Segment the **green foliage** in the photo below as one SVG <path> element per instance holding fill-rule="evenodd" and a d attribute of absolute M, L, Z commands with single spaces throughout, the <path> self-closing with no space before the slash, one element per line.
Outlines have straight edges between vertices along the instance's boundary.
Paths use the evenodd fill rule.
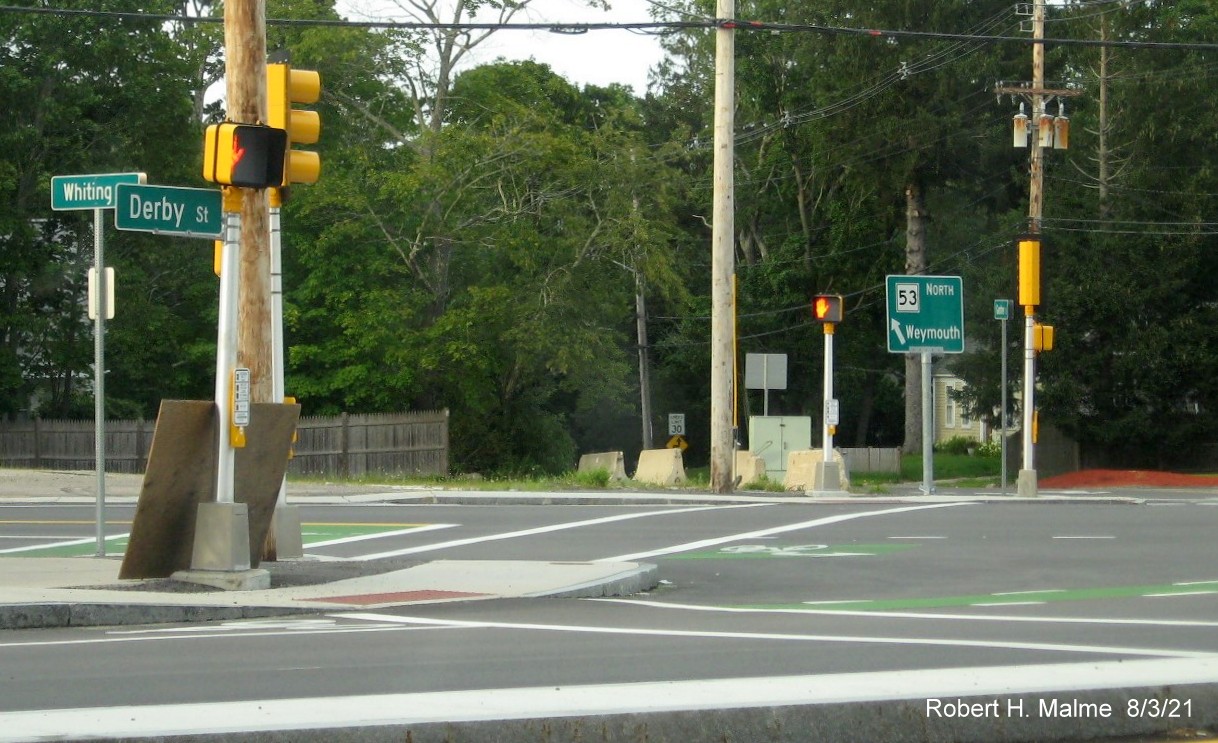
<path fill-rule="evenodd" d="M 781 493 L 785 492 L 785 487 L 782 482 L 771 480 L 767 475 L 763 474 L 756 479 L 742 485 L 742 489 L 748 491 L 753 491 L 776 492 Z"/>
<path fill-rule="evenodd" d="M 936 483 L 967 478 L 997 478 L 1000 473 L 1000 457 L 961 454 L 937 453 L 933 459 L 933 472 Z M 923 480 L 923 464 L 921 455 L 902 455 L 901 468 L 901 480 L 916 482 Z"/>
<path fill-rule="evenodd" d="M 980 444 L 977 448 L 975 452 L 977 456 L 994 458 L 992 457 L 1001 457 L 1001 442 L 986 442 Z"/>
<path fill-rule="evenodd" d="M 578 471 L 571 474 L 569 478 L 575 486 L 585 488 L 603 489 L 609 486 L 610 478 L 610 474 L 607 469 L 601 468 L 588 471 Z"/>
<path fill-rule="evenodd" d="M 974 439 L 968 438 L 961 436 L 954 436 L 944 441 L 936 444 L 934 448 L 936 452 L 940 452 L 953 455 L 969 455 L 971 450 L 976 453 L 980 443 Z"/>

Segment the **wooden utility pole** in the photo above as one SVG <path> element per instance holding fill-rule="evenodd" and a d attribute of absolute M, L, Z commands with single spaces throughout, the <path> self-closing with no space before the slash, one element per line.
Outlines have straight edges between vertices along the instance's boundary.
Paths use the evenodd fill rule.
<path fill-rule="evenodd" d="M 269 244 L 269 210 L 266 190 L 245 189 L 241 217 L 239 288 L 238 303 L 238 365 L 249 368 L 251 373 L 251 402 L 282 402 L 273 398 L 271 304 L 271 266 Z M 263 123 L 267 122 L 265 0 L 227 0 L 225 7 L 226 87 L 228 120 L 240 123 Z"/>
<path fill-rule="evenodd" d="M 927 217 L 924 196 L 920 184 L 912 180 L 906 187 L 906 252 L 905 275 L 923 275 L 927 273 L 926 228 Z M 923 417 L 933 412 L 924 409 L 922 398 L 922 376 L 921 353 L 907 353 L 905 359 L 905 415 L 903 453 L 912 454 L 921 452 L 923 448 Z"/>
<path fill-rule="evenodd" d="M 636 304 L 636 327 L 637 331 L 641 421 L 642 425 L 642 449 L 654 448 L 654 440 L 651 401 L 646 303 L 645 296 L 645 284 L 641 269 L 636 267 L 635 272 Z"/>
<path fill-rule="evenodd" d="M 734 380 L 732 279 L 734 269 L 734 29 L 723 23 L 716 31 L 712 231 L 712 303 L 710 399 L 710 488 L 717 493 L 731 493 L 734 489 L 734 448 L 732 432 L 732 396 Z M 722 21 L 734 18 L 734 0 L 717 0 L 716 15 Z"/>

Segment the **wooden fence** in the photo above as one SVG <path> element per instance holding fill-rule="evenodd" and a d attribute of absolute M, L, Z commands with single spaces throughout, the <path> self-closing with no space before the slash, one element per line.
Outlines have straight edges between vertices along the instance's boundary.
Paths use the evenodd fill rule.
<path fill-rule="evenodd" d="M 297 427 L 299 439 L 294 448 L 296 454 L 289 464 L 289 473 L 332 476 L 344 478 L 359 477 L 367 473 L 441 475 L 447 475 L 449 466 L 449 412 L 445 410 L 414 413 L 372 415 L 343 415 L 336 417 L 303 417 Z"/>
<path fill-rule="evenodd" d="M 447 475 L 449 443 L 448 410 L 411 413 L 322 417 L 302 417 L 298 424 L 298 438 L 289 467 L 290 473 L 348 478 L 373 473 Z M 91 470 L 95 468 L 95 432 L 93 420 L 33 420 L 0 423 L 0 466 L 32 469 Z M 107 420 L 105 426 L 106 471 L 121 473 L 143 473 L 156 424 L 142 420 Z"/>

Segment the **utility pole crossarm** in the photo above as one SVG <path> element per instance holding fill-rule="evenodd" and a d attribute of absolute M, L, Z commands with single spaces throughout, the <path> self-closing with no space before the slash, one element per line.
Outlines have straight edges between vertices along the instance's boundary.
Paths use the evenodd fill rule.
<path fill-rule="evenodd" d="M 1050 88 L 1027 86 L 999 86 L 994 89 L 995 94 L 1001 94 L 1031 96 L 1056 97 L 1076 97 L 1082 95 L 1083 91 L 1074 89 L 1062 88 Z"/>

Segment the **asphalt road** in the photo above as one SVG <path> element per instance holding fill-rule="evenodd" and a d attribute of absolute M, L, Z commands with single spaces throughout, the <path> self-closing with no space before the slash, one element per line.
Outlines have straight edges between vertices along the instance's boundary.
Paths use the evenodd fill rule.
<path fill-rule="evenodd" d="M 367 720 L 370 707 L 424 693 L 437 714 L 489 689 L 532 689 L 519 703 L 544 708 L 551 701 L 539 690 L 586 689 L 624 712 L 648 704 L 658 691 L 729 704 L 762 688 L 780 698 L 811 678 L 833 678 L 834 693 L 928 695 L 970 684 L 982 694 L 991 680 L 1027 677 L 1030 687 L 1064 676 L 1124 682 L 1186 674 L 1194 663 L 1218 658 L 1218 540 L 1212 539 L 1218 501 L 1163 492 L 1146 504 L 852 503 L 844 505 L 618 506 L 480 506 L 410 505 L 305 506 L 306 552 L 340 558 L 487 559 L 655 562 L 660 566 L 661 588 L 647 595 L 618 600 L 522 600 L 441 604 L 304 618 L 205 625 L 14 631 L 0 635 L 0 711 L 216 703 L 305 699 L 325 707 L 336 722 Z M 92 509 L 81 506 L 0 507 L 0 551 L 92 535 Z M 106 533 L 122 533 L 133 509 L 111 506 Z M 1168 700 L 1189 724 L 1196 701 L 1186 694 Z"/>

